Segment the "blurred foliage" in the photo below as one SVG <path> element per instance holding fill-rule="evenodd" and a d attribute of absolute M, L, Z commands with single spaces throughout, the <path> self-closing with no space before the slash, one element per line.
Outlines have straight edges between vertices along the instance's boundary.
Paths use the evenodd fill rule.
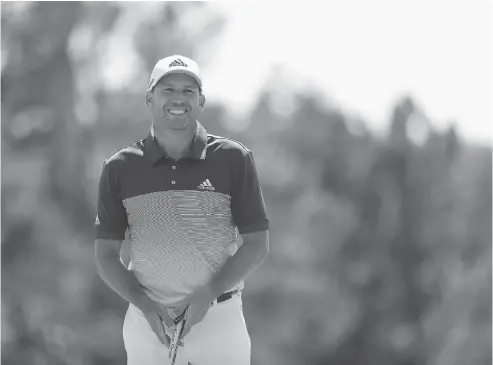
<path fill-rule="evenodd" d="M 323 95 L 295 95 L 296 107 L 290 115 L 276 112 L 272 102 L 276 89 L 267 84 L 255 109 L 241 130 L 232 126 L 223 105 L 210 104 L 201 121 L 211 133 L 239 139 L 254 151 L 271 220 L 271 254 L 248 281 L 244 295 L 244 310 L 253 345 L 252 364 L 437 365 L 491 364 L 491 149 L 464 143 L 453 129 L 439 134 L 409 96 L 395 105 L 387 137 L 375 138 L 362 121 L 348 117 L 335 106 L 322 105 Z M 2 364 L 124 364 L 125 357 L 121 332 L 126 304 L 100 281 L 93 260 L 93 227 L 98 179 L 103 160 L 119 149 L 145 136 L 150 125 L 144 108 L 143 95 L 150 69 L 160 57 L 180 52 L 206 63 L 206 45 L 221 29 L 224 22 L 208 4 L 167 2 L 140 4 L 104 2 L 21 2 L 1 4 L 2 36 Z M 140 56 L 133 86 L 107 89 L 99 76 L 108 66 L 105 52 L 119 32 L 125 31 Z"/>

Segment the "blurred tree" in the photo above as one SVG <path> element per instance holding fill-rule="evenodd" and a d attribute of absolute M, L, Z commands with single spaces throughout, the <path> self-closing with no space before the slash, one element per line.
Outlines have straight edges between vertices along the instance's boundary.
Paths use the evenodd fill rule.
<path fill-rule="evenodd" d="M 382 140 L 354 127 L 355 122 L 335 106 L 321 103 L 322 93 L 290 93 L 287 82 L 275 78 L 268 82 L 251 116 L 238 122 L 246 128 L 240 131 L 229 131 L 223 106 L 209 104 L 201 121 L 212 132 L 242 141 L 254 151 L 271 221 L 271 250 L 268 259 L 249 280 L 245 292 L 245 315 L 252 340 L 252 364 L 349 364 L 353 365 L 482 364 L 491 359 L 491 190 L 491 149 L 466 145 L 453 128 L 443 134 L 433 131 L 428 120 L 410 97 L 402 99 L 393 110 L 389 136 Z M 181 53 L 205 62 L 207 49 L 224 21 L 205 3 L 88 3 L 64 4 L 19 2 L 2 4 L 2 295 L 2 359 L 4 363 L 77 364 L 114 364 L 126 361 L 120 333 L 125 305 L 96 275 L 91 242 L 98 180 L 103 158 L 146 134 L 149 123 L 142 100 L 149 70 L 162 55 Z M 135 59 L 125 48 L 125 61 L 136 67 L 129 82 L 108 86 L 108 49 L 122 46 L 121 38 L 130 39 L 138 53 Z"/>
<path fill-rule="evenodd" d="M 144 60 L 146 75 L 149 75 L 157 61 L 167 55 L 180 54 L 197 60 L 201 65 L 200 58 L 205 56 L 200 54 L 201 48 L 206 46 L 214 37 L 218 35 L 222 28 L 224 23 L 224 18 L 201 2 L 169 2 L 162 4 L 151 21 L 143 23 L 134 36 L 134 43 L 143 60 Z"/>
<path fill-rule="evenodd" d="M 390 137 L 388 145 L 380 150 L 365 182 L 366 187 L 359 201 L 360 223 L 342 246 L 341 252 L 333 262 L 335 267 L 330 271 L 337 274 L 343 286 L 353 291 L 358 298 L 363 308 L 359 318 L 352 330 L 332 353 L 328 357 L 328 363 L 373 364 L 421 364 L 426 362 L 425 353 L 420 342 L 420 317 L 426 311 L 427 300 L 416 280 L 419 276 L 420 266 L 425 254 L 414 233 L 419 223 L 419 194 L 416 190 L 415 179 L 409 175 L 409 164 L 414 155 L 407 136 L 407 123 L 415 110 L 412 100 L 404 99 L 395 109 L 390 131 Z M 356 282 L 353 271 L 358 265 L 369 266 L 371 271 Z M 403 343 L 391 343 L 400 340 L 386 337 L 391 331 L 401 334 Z M 344 145 L 352 147 L 351 138 Z M 323 186 L 330 190 L 334 187 L 330 184 Z M 358 192 L 353 190 L 352 195 Z M 348 155 L 342 153 L 338 156 Z"/>
<path fill-rule="evenodd" d="M 2 71 L 2 93 L 5 97 L 4 103 L 6 122 L 2 126 L 7 143 L 15 145 L 16 130 L 23 124 L 29 128 L 24 134 L 23 139 L 29 138 L 26 147 L 33 148 L 33 140 L 40 141 L 39 133 L 31 124 L 40 123 L 46 136 L 44 145 L 50 165 L 47 184 L 54 199 L 67 206 L 67 210 L 73 213 L 75 226 L 83 229 L 84 222 L 88 223 L 92 214 L 83 193 L 85 189 L 83 175 L 85 169 L 84 162 L 87 157 L 87 145 L 74 113 L 75 100 L 74 69 L 68 50 L 68 46 L 72 30 L 79 24 L 99 32 L 108 31 L 116 17 L 116 8 L 109 3 L 85 4 L 75 2 L 55 4 L 49 3 L 34 3 L 30 6 L 19 8 L 15 5 L 5 4 L 2 8 L 2 31 L 5 27 L 6 38 L 2 37 L 2 47 L 7 53 L 5 65 Z M 69 209 L 77 205 L 77 210 Z"/>

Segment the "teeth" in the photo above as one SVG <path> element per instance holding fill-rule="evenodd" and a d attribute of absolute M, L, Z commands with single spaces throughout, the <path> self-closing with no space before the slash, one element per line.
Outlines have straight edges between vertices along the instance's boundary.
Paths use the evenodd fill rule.
<path fill-rule="evenodd" d="M 179 109 L 168 109 L 168 110 L 171 114 L 180 115 L 184 114 L 188 111 L 187 110 Z"/>

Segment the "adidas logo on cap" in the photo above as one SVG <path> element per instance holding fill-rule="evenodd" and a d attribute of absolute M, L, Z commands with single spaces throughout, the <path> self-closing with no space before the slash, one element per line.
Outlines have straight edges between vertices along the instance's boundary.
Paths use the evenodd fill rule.
<path fill-rule="evenodd" d="M 169 64 L 169 67 L 178 67 L 176 66 L 188 67 L 188 65 L 184 63 L 181 59 L 177 59 L 175 60 Z"/>

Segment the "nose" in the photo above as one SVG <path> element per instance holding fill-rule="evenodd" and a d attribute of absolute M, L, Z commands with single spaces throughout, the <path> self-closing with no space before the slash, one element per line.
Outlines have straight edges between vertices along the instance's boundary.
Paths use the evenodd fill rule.
<path fill-rule="evenodd" d="M 169 104 L 173 106 L 180 107 L 184 106 L 186 105 L 186 101 L 184 97 L 180 96 L 176 96 L 171 99 L 173 100 L 170 100 Z"/>

